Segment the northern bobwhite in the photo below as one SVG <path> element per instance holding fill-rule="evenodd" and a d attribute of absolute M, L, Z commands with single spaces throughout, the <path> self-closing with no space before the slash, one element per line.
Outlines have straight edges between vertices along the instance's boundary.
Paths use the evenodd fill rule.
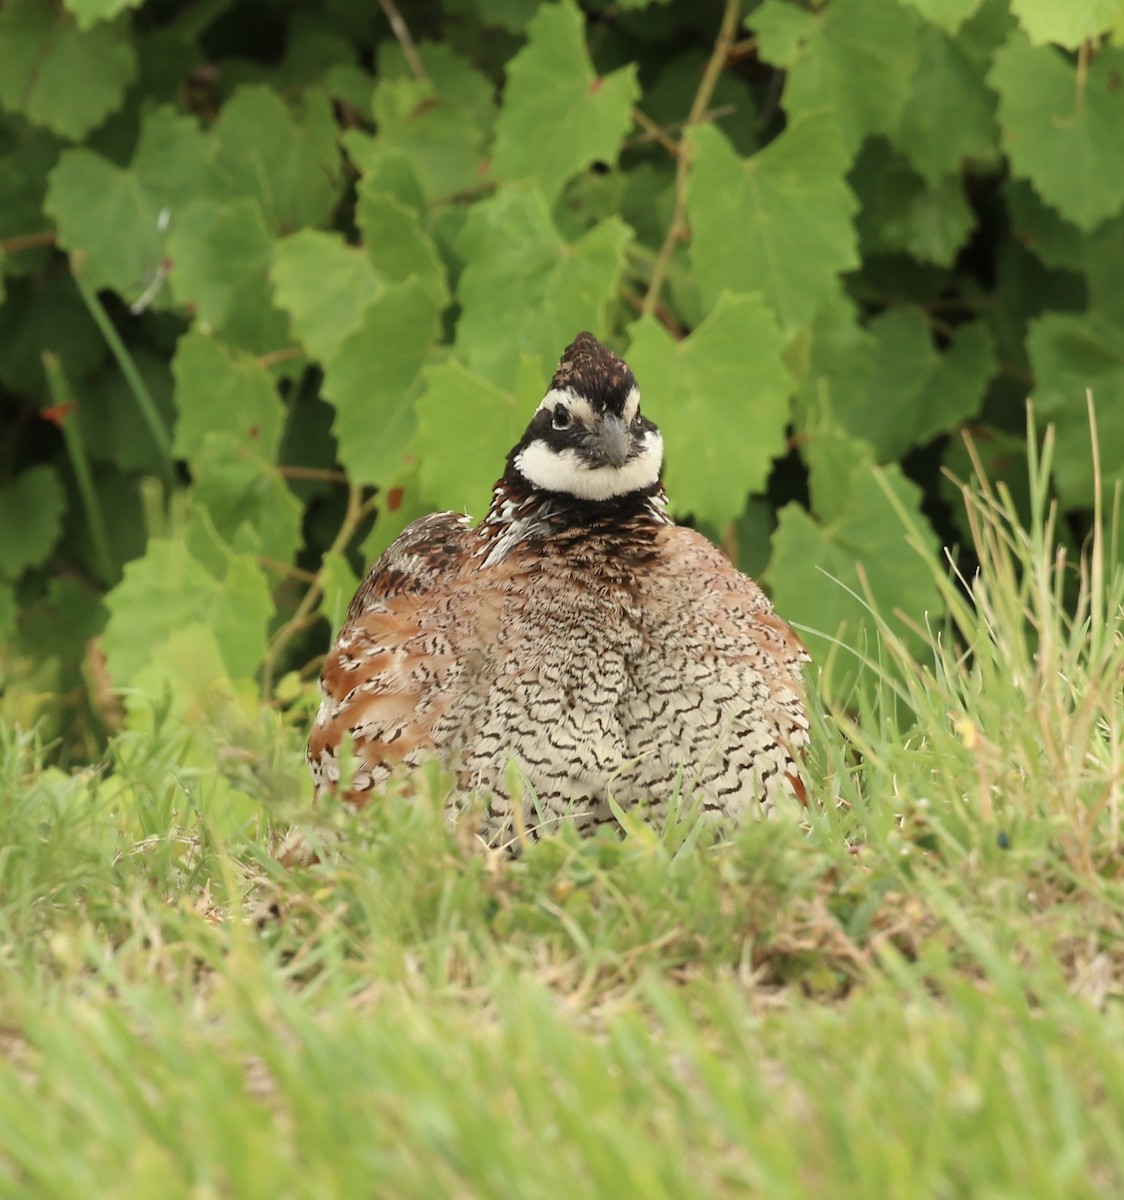
<path fill-rule="evenodd" d="M 566 819 L 585 831 L 614 820 L 607 797 L 660 818 L 674 792 L 696 797 L 715 819 L 771 810 L 782 796 L 805 802 L 798 762 L 809 733 L 800 671 L 808 652 L 754 582 L 739 572 L 699 533 L 670 522 L 660 478 L 664 445 L 657 427 L 640 413 L 640 395 L 630 368 L 584 331 L 567 349 L 529 427 L 509 454 L 487 517 L 473 529 L 467 517 L 446 511 L 412 523 L 374 565 L 355 596 L 321 676 L 322 700 L 307 752 L 317 790 L 339 790 L 341 741 L 350 733 L 357 762 L 345 798 L 360 807 L 399 763 L 409 768 L 436 757 L 456 774 L 451 812 L 481 796 L 482 834 L 492 844 L 507 841 L 520 825 L 533 836 Z M 517 822 L 512 790 L 523 807 Z"/>

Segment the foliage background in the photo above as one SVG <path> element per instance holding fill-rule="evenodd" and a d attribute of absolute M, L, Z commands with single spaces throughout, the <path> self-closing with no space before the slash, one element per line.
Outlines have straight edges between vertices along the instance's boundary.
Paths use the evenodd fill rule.
<path fill-rule="evenodd" d="M 71 760 L 95 755 L 107 731 L 172 719 L 199 731 L 195 755 L 260 735 L 263 699 L 280 721 L 307 722 L 309 681 L 361 570 L 414 515 L 442 506 L 483 513 L 503 456 L 540 396 L 560 349 L 587 327 L 629 357 L 670 448 L 667 475 L 676 517 L 695 522 L 764 582 L 825 664 L 835 641 L 865 647 L 864 595 L 907 617 L 895 631 L 916 651 L 945 606 L 928 566 L 906 548 L 903 513 L 924 548 L 965 540 L 941 467 L 967 471 L 958 429 L 971 427 L 994 478 L 1024 473 L 1025 398 L 1058 428 L 1053 484 L 1066 518 L 1061 535 L 1081 540 L 1093 502 L 1085 392 L 1096 391 L 1105 483 L 1124 478 L 1124 4 L 1113 0 L 829 0 L 825 3 L 463 0 L 380 6 L 367 0 L 9 0 L 0 11 L 0 699 L 7 718 L 44 727 Z M 846 688 L 855 672 L 841 657 L 832 678 Z"/>

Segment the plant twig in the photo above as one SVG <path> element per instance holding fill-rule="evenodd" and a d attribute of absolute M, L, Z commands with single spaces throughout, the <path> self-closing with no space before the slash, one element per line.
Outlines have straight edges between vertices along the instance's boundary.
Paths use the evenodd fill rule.
<path fill-rule="evenodd" d="M 276 665 L 285 646 L 314 621 L 313 612 L 323 593 L 325 570 L 323 561 L 294 613 L 276 632 L 270 642 L 262 672 L 262 696 L 267 702 L 271 694 Z M 364 502 L 361 487 L 353 485 L 348 488 L 347 504 L 344 518 L 334 540 L 324 556 L 343 554 L 359 526 L 374 508 L 376 502 L 374 497 Z"/>
<path fill-rule="evenodd" d="M 283 478 L 297 480 L 330 482 L 335 483 L 347 483 L 347 476 L 345 472 L 329 469 L 295 466 L 277 466 L 276 471 Z"/>
<path fill-rule="evenodd" d="M 646 132 L 643 138 L 634 139 L 632 144 L 638 144 L 642 141 L 654 140 L 661 146 L 673 157 L 678 158 L 681 152 L 680 147 L 668 134 L 665 130 L 638 108 L 634 106 L 631 112 L 632 120 Z"/>
<path fill-rule="evenodd" d="M 93 480 L 89 459 L 79 423 L 73 419 L 76 406 L 70 384 L 59 357 L 52 352 L 44 351 L 41 355 L 53 408 L 52 414 L 44 413 L 60 427 L 74 475 L 89 531 L 98 572 L 104 585 L 111 586 L 118 581 L 120 571 L 110 549 L 104 516 Z"/>
<path fill-rule="evenodd" d="M 417 80 L 426 81 L 428 77 L 408 28 L 394 0 L 378 0 L 394 35 L 400 44 L 408 66 Z"/>
<path fill-rule="evenodd" d="M 24 250 L 55 245 L 57 236 L 55 231 L 43 231 L 35 233 L 14 236 L 0 240 L 0 250 L 7 254 L 14 254 Z"/>
<path fill-rule="evenodd" d="M 259 356 L 256 360 L 257 365 L 265 369 L 284 362 L 307 357 L 307 351 L 301 346 L 292 346 L 279 349 Z"/>
<path fill-rule="evenodd" d="M 659 142 L 671 154 L 677 158 L 681 152 L 679 144 L 670 137 L 671 133 L 682 130 L 688 123 L 686 119 L 659 126 L 639 110 L 634 108 L 632 114 L 634 121 L 646 131 L 622 142 L 622 149 L 631 149 L 654 140 Z M 734 104 L 724 104 L 709 109 L 698 118 L 700 122 L 713 120 L 733 114 L 738 110 Z"/>
<path fill-rule="evenodd" d="M 741 0 L 726 0 L 722 20 L 713 50 L 702 77 L 688 116 L 683 136 L 680 140 L 675 183 L 675 204 L 672 219 L 652 272 L 652 276 L 644 302 L 643 315 L 651 315 L 656 310 L 676 246 L 683 237 L 687 227 L 686 214 L 686 194 L 690 168 L 690 158 L 688 137 L 690 129 L 700 122 L 710 102 L 722 71 L 726 65 L 741 13 Z"/>
<path fill-rule="evenodd" d="M 71 261 L 72 274 L 81 297 L 113 355 L 135 400 L 141 415 L 153 438 L 161 457 L 162 474 L 169 496 L 174 483 L 174 466 L 171 451 L 171 438 L 146 384 L 95 291 L 83 276 L 80 257 L 76 254 Z"/>

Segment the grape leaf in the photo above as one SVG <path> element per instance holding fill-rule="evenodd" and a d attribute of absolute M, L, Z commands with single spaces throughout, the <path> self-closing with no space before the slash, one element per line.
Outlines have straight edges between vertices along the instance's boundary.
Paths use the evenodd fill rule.
<path fill-rule="evenodd" d="M 301 543 L 302 506 L 273 465 L 230 433 L 210 431 L 205 437 L 192 462 L 194 483 L 193 500 L 205 506 L 218 534 L 229 543 L 233 542 L 241 525 L 248 524 L 259 537 L 261 554 L 282 563 L 290 562 Z"/>
<path fill-rule="evenodd" d="M 235 690 L 214 631 L 203 621 L 195 620 L 169 632 L 168 636 L 152 644 L 146 661 L 131 678 L 124 698 L 128 730 L 148 732 L 154 728 L 154 713 L 159 710 L 165 722 L 177 729 L 189 729 L 192 734 L 181 751 L 180 764 L 208 768 L 205 773 L 207 791 L 222 785 L 222 777 L 214 771 L 219 749 L 216 734 L 220 730 L 227 734 L 244 720 L 236 705 Z"/>
<path fill-rule="evenodd" d="M 634 64 L 602 78 L 596 73 L 586 48 L 584 16 L 572 0 L 541 6 L 528 28 L 528 43 L 508 62 L 503 106 L 496 127 L 493 168 L 499 179 L 536 182 L 549 202 L 556 198 L 566 180 L 597 160 L 615 164 L 621 140 L 632 124 L 631 109 L 639 94 Z"/>
<path fill-rule="evenodd" d="M 890 310 L 873 319 L 865 331 L 858 328 L 850 305 L 842 304 L 817 314 L 801 386 L 810 437 L 823 424 L 868 444 L 877 462 L 888 462 L 902 457 L 907 451 L 959 426 L 977 413 L 995 366 L 990 340 L 982 321 L 962 326 L 945 352 L 938 353 L 924 315 L 916 309 Z"/>
<path fill-rule="evenodd" d="M 720 132 L 706 125 L 692 135 L 692 166 L 688 189 L 688 209 L 692 230 L 690 252 L 700 290 L 711 304 L 725 290 L 742 293 L 760 290 L 787 332 L 808 320 L 820 303 L 834 293 L 838 274 L 859 265 L 851 218 L 858 204 L 843 177 L 850 161 L 831 118 L 822 114 L 796 119 L 774 141 L 746 161 L 738 157 Z"/>
<path fill-rule="evenodd" d="M 174 632 L 195 620 L 211 627 L 227 669 L 233 678 L 251 677 L 264 657 L 268 622 L 273 610 L 266 577 L 251 556 L 230 554 L 221 578 L 207 569 L 181 541 L 153 539 L 143 557 L 126 565 L 123 580 L 106 596 L 105 603 L 110 614 L 102 640 L 111 677 L 117 686 L 129 685 L 148 662 L 152 652 Z"/>
<path fill-rule="evenodd" d="M 449 43 L 420 41 L 415 47 L 418 59 L 442 101 L 453 107 L 467 111 L 483 135 L 489 135 L 495 122 L 497 110 L 495 82 Z M 398 40 L 384 40 L 377 49 L 376 77 L 380 80 L 412 79 L 413 71 Z"/>
<path fill-rule="evenodd" d="M 198 319 L 223 335 L 230 343 L 258 353 L 268 353 L 288 344 L 285 316 L 274 308 L 267 273 L 272 258 L 274 242 L 257 201 L 245 197 L 223 203 L 207 200 L 196 201 L 177 216 L 166 245 L 171 261 L 170 276 L 174 298 L 180 303 L 193 305 Z"/>
<path fill-rule="evenodd" d="M 44 386 L 43 350 L 63 356 L 69 377 L 78 378 L 99 367 L 107 356 L 104 340 L 93 323 L 69 274 L 55 272 L 31 284 L 18 281 L 9 285 L 10 299 L 0 310 L 0 380 L 14 391 L 33 396 L 40 394 Z"/>
<path fill-rule="evenodd" d="M 397 477 L 406 466 L 406 453 L 414 434 L 416 419 L 411 396 L 438 332 L 438 307 L 422 283 L 414 280 L 388 286 L 366 309 L 361 325 L 326 359 L 323 392 L 338 414 L 332 428 L 339 445 L 339 456 L 353 483 L 384 485 Z"/>
<path fill-rule="evenodd" d="M 136 405 L 127 381 L 119 372 L 108 372 L 87 383 L 83 388 L 77 410 L 71 418 L 79 421 L 84 442 L 92 461 L 115 465 L 125 472 L 159 475 L 164 460 L 147 424 L 138 419 Z M 131 349 L 133 361 L 153 400 L 165 428 L 172 428 L 175 415 L 172 399 L 172 375 L 166 358 L 141 345 Z"/>
<path fill-rule="evenodd" d="M 0 646 L 13 638 L 17 630 L 17 622 L 19 613 L 14 586 L 0 577 Z"/>
<path fill-rule="evenodd" d="M 546 388 L 547 376 L 540 359 L 524 356 L 513 372 L 511 387 L 499 387 L 455 359 L 425 370 L 425 390 L 417 402 L 418 426 L 415 447 L 421 460 L 419 474 L 422 494 L 437 508 L 483 514 L 492 484 L 503 474 L 506 453 L 520 437 Z"/>
<path fill-rule="evenodd" d="M 366 175 L 377 160 L 385 156 L 404 159 L 417 177 L 427 201 L 434 202 L 480 186 L 488 173 L 483 150 L 485 134 L 470 108 L 443 94 L 433 81 L 405 78 L 379 80 L 374 91 L 373 110 L 378 132 L 373 142 L 366 144 L 352 134 L 346 141 L 349 154 L 362 156 L 361 167 Z"/>
<path fill-rule="evenodd" d="M 81 256 L 81 271 L 94 289 L 111 288 L 129 299 L 135 299 L 144 291 L 163 261 L 163 235 L 158 226 L 160 207 L 132 172 L 124 170 L 84 147 L 65 152 L 51 174 L 44 210 L 57 222 L 59 243 L 66 249 Z"/>
<path fill-rule="evenodd" d="M 506 188 L 472 208 L 456 247 L 467 263 L 457 288 L 462 311 L 457 328 L 457 348 L 469 368 L 501 385 L 512 377 L 521 352 L 538 355 L 543 362 L 554 362 L 580 329 L 604 330 L 608 322 L 608 305 L 619 287 L 630 230 L 617 218 L 603 221 L 573 243 L 564 242 L 537 188 Z"/>
<path fill-rule="evenodd" d="M 277 453 L 285 418 L 285 410 L 268 373 L 253 357 L 224 344 L 214 337 L 194 328 L 180 338 L 172 367 L 176 383 L 175 395 L 178 418 L 175 431 L 174 450 L 177 456 L 191 460 L 199 452 L 208 433 L 223 431 L 233 434 L 239 442 L 272 461 Z"/>
<path fill-rule="evenodd" d="M 164 261 L 166 230 L 179 208 L 195 198 L 220 194 L 220 184 L 206 157 L 206 141 L 192 119 L 179 116 L 165 105 L 146 114 L 130 168 L 124 169 L 83 147 L 64 152 L 50 176 L 44 210 L 57 222 L 59 243 L 72 253 L 81 255 L 81 270 L 94 288 L 111 288 L 129 300 L 135 300 L 146 290 Z"/>
<path fill-rule="evenodd" d="M 760 296 L 736 296 L 725 292 L 706 319 L 686 339 L 676 342 L 654 318 L 645 317 L 630 327 L 629 361 L 645 394 L 644 410 L 658 423 L 665 439 L 669 496 L 676 513 L 689 513 L 720 532 L 743 511 L 746 493 L 763 489 L 774 457 L 784 453 L 792 382 L 780 358 L 784 343 L 772 313 Z"/>
<path fill-rule="evenodd" d="M 996 96 L 985 86 L 980 69 L 969 57 L 960 42 L 931 27 L 921 35 L 918 62 L 909 97 L 891 136 L 895 146 L 924 178 L 935 184 L 962 170 L 965 162 L 987 166 L 997 160 L 999 131 L 995 120 Z"/>
<path fill-rule="evenodd" d="M 103 21 L 110 20 L 127 9 L 139 7 L 144 0 L 65 0 L 65 6 L 74 16 L 76 23 L 80 29 L 87 29 Z"/>
<path fill-rule="evenodd" d="M 905 159 L 893 152 L 883 139 L 869 139 L 858 158 L 849 178 L 861 205 L 856 224 L 864 260 L 879 254 L 905 253 L 922 262 L 950 267 L 975 226 L 976 217 L 964 193 L 963 181 L 959 173 L 928 182 L 913 171 Z"/>
<path fill-rule="evenodd" d="M 917 64 L 917 43 L 921 24 L 915 12 L 884 0 L 835 0 L 813 13 L 783 0 L 767 0 L 747 18 L 756 35 L 763 60 L 786 69 L 784 107 L 790 119 L 826 108 L 835 118 L 844 147 L 853 154 L 868 134 L 891 131 L 898 122 L 907 99 Z"/>
<path fill-rule="evenodd" d="M 1027 345 L 1035 380 L 1034 398 L 1038 414 L 1056 426 L 1057 438 L 1054 477 L 1066 507 L 1091 507 L 1096 490 L 1092 471 L 1086 391 L 1091 390 L 1096 408 L 1103 480 L 1109 490 L 1117 480 L 1124 480 L 1124 323 L 1095 310 L 1082 314 L 1049 313 L 1031 322 Z"/>
<path fill-rule="evenodd" d="M 922 624 L 926 615 L 940 614 L 942 605 L 930 564 L 906 543 L 907 528 L 883 488 L 883 482 L 910 518 L 931 558 L 939 548 L 920 512 L 921 491 L 894 465 L 882 468 L 880 484 L 865 445 L 825 426 L 808 439 L 813 514 L 793 502 L 781 509 L 773 541 L 773 553 L 765 577 L 780 613 L 798 627 L 815 659 L 825 663 L 833 653 L 832 640 L 837 637 L 856 651 L 869 653 L 873 647 L 873 622 L 860 599 L 869 587 L 876 609 L 915 654 L 925 653 L 925 641 L 894 615 L 895 608 Z M 857 661 L 847 656 L 836 660 L 824 686 L 837 695 L 844 695 L 859 671 Z"/>
<path fill-rule="evenodd" d="M 291 109 L 274 90 L 263 86 L 242 86 L 223 107 L 211 131 L 214 165 L 230 192 L 257 200 L 272 232 L 279 234 L 328 221 L 343 183 L 336 128 L 329 100 L 318 92 L 306 92 Z"/>
<path fill-rule="evenodd" d="M 304 229 L 283 239 L 276 244 L 271 275 L 278 303 L 289 313 L 294 333 L 312 357 L 324 362 L 361 324 L 366 310 L 381 290 L 382 283 L 368 255 L 358 248 L 349 246 L 335 233 Z"/>
<path fill-rule="evenodd" d="M 360 580 L 352 569 L 347 557 L 339 553 L 327 552 L 321 561 L 322 594 L 318 609 L 330 625 L 332 639 L 335 638 L 346 617 L 348 607 L 359 585 Z"/>
<path fill-rule="evenodd" d="M 60 150 L 58 138 L 46 131 L 26 126 L 18 131 L 0 131 L 0 241 L 24 235 L 42 224 L 42 208 L 48 173 L 57 160 Z M 5 257 L 4 271 L 11 275 L 34 275 L 40 272 L 53 251 L 52 247 L 45 245 L 39 248 L 29 248 Z"/>
<path fill-rule="evenodd" d="M 39 0 L 8 0 L 0 9 L 0 107 L 24 115 L 32 124 L 42 126 L 70 139 L 81 139 L 122 105 L 126 89 L 136 76 L 137 61 L 125 24 L 100 24 L 82 31 L 67 13 Z"/>
<path fill-rule="evenodd" d="M 1112 31 L 1124 21 L 1124 3 L 1120 0 L 1066 0 L 1065 4 L 1054 0 L 1011 0 L 1011 11 L 1017 16 L 1031 43 L 1039 46 L 1054 43 L 1074 51 L 1086 41 L 1095 41 L 1102 35 Z"/>
<path fill-rule="evenodd" d="M 1006 206 L 1019 241 L 1047 266 L 1078 271 L 1083 270 L 1086 239 L 1080 231 L 1040 198 L 1037 192 L 1025 181 L 1008 179 L 1003 187 Z"/>
<path fill-rule="evenodd" d="M 962 24 L 979 9 L 982 0 L 902 0 L 918 11 L 928 20 L 950 34 L 955 34 Z"/>
<path fill-rule="evenodd" d="M 0 578 L 15 580 L 29 568 L 42 565 L 50 555 L 60 537 L 63 513 L 66 506 L 63 488 L 54 467 L 40 465 L 28 468 L 17 476 L 12 484 L 0 489 L 0 546 L 4 547 L 0 559 Z"/>
<path fill-rule="evenodd" d="M 415 276 L 439 308 L 443 308 L 450 302 L 445 268 L 433 240 L 424 228 L 416 212 L 393 195 L 371 186 L 373 181 L 365 180 L 360 183 L 355 218 L 369 256 L 377 268 L 379 275 L 388 281 L 401 282 Z"/>
<path fill-rule="evenodd" d="M 1124 156 L 1119 153 L 1124 117 L 1124 92 L 1119 83 L 1124 66 L 1124 51 L 1106 46 L 1090 61 L 1080 87 L 1076 69 L 1050 47 L 1033 48 L 1021 35 L 1015 35 L 998 51 L 988 80 L 1000 94 L 999 117 L 1003 140 L 1015 175 L 1028 179 L 1045 201 L 1086 232 L 1124 208 Z"/>

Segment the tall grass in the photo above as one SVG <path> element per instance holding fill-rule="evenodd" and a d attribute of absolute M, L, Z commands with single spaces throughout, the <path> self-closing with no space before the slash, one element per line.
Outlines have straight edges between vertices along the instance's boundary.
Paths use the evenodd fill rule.
<path fill-rule="evenodd" d="M 915 662 L 887 622 L 853 706 L 817 715 L 816 804 L 713 844 L 683 816 L 669 827 L 583 841 L 566 828 L 510 861 L 485 856 L 442 818 L 435 779 L 422 775 L 413 799 L 392 794 L 360 815 L 308 806 L 299 728 L 263 712 L 259 725 L 216 730 L 213 767 L 160 714 L 114 739 L 102 768 L 69 775 L 47 765 L 32 733 L 0 730 L 0 1194 L 46 1196 L 423 1196 L 1114 1197 L 1124 1194 L 1124 850 L 1120 834 L 1124 598 L 1118 496 L 1075 558 L 1062 552 L 1048 485 L 1053 439 L 1048 430 L 1031 464 L 1030 521 L 981 471 L 962 491 L 980 569 L 967 579 L 933 562 L 950 615 L 928 631 L 932 656 Z M 326 850 L 319 866 L 287 869 L 273 855 L 292 820 Z"/>

